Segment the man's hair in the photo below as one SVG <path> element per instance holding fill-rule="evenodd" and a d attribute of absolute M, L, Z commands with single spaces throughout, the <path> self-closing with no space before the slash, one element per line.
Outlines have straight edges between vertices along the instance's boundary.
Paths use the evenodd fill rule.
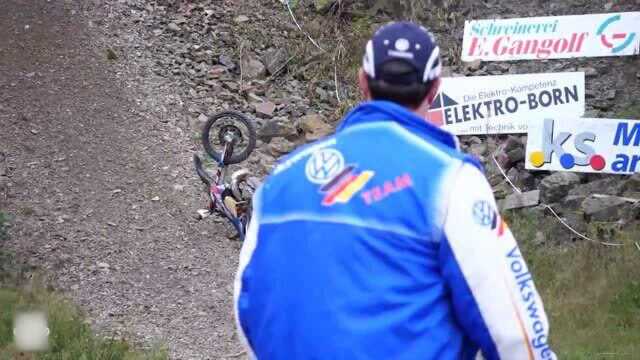
<path fill-rule="evenodd" d="M 374 100 L 385 100 L 394 102 L 413 109 L 417 108 L 423 101 L 433 84 L 433 80 L 423 83 L 420 75 L 412 65 L 399 59 L 387 62 L 381 66 L 381 74 L 375 79 L 367 75 L 368 84 L 371 95 Z"/>

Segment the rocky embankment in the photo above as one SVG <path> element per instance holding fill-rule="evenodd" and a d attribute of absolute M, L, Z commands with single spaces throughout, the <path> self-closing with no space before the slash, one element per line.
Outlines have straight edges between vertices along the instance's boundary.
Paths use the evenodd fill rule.
<path fill-rule="evenodd" d="M 316 55 L 300 58 L 299 47 L 313 48 L 309 39 L 294 24 L 285 7 L 278 1 L 256 3 L 246 2 L 241 6 L 221 6 L 221 2 L 207 1 L 190 2 L 166 1 L 146 2 L 129 0 L 126 4 L 127 14 L 121 20 L 135 23 L 142 37 L 143 56 L 153 59 L 151 71 L 174 82 L 192 131 L 197 132 L 208 113 L 230 108 L 249 113 L 257 120 L 260 142 L 248 165 L 259 175 L 267 173 L 278 157 L 299 145 L 331 132 L 337 119 L 335 108 L 342 105 L 337 98 L 357 100 L 357 93 L 346 74 L 328 73 L 323 77 L 309 75 L 320 62 L 333 61 L 316 49 Z M 443 47 L 447 76 L 472 76 L 548 72 L 583 71 L 586 77 L 587 117 L 630 117 L 639 115 L 640 75 L 638 57 L 595 59 L 576 59 L 495 63 L 459 63 L 457 52 L 462 36 L 463 19 L 471 17 L 479 18 L 575 14 L 609 11 L 627 11 L 635 9 L 632 2 L 609 3 L 602 1 L 583 3 L 575 0 L 561 4 L 521 2 L 487 2 L 480 5 L 470 2 L 440 2 L 436 11 L 428 12 L 414 4 L 413 15 L 434 30 Z M 532 172 L 524 169 L 526 135 L 502 135 L 498 136 L 462 136 L 461 141 L 464 150 L 480 158 L 486 166 L 488 177 L 503 210 L 530 207 L 550 216 L 547 204 L 570 225 L 583 232 L 589 222 L 607 222 L 623 227 L 638 220 L 639 176 L 615 176 L 566 173 Z M 321 31 L 316 29 L 337 17 L 362 23 L 362 13 L 370 18 L 372 28 L 393 18 L 406 18 L 408 7 L 385 2 L 353 1 L 339 4 L 332 1 L 298 2 L 295 13 L 305 30 L 317 35 L 324 48 L 334 48 L 329 30 Z M 569 230 L 559 229 L 558 238 L 577 238 Z M 332 31 L 354 31 L 354 27 L 342 24 Z M 340 88 L 336 97 L 336 84 Z"/>

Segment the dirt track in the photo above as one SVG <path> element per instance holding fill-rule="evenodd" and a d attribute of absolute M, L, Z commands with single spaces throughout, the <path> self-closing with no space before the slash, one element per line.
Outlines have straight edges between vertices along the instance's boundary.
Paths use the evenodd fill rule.
<path fill-rule="evenodd" d="M 225 238 L 213 239 L 211 232 L 223 225 L 193 220 L 194 210 L 204 205 L 204 197 L 193 174 L 190 161 L 194 147 L 189 135 L 167 122 L 157 121 L 161 114 L 140 107 L 142 91 L 120 81 L 122 68 L 107 58 L 106 49 L 99 44 L 80 8 L 67 2 L 4 0 L 0 14 L 0 151 L 6 158 L 9 179 L 4 183 L 8 210 L 14 216 L 11 246 L 17 250 L 18 258 L 44 269 L 58 289 L 71 297 L 89 313 L 98 329 L 129 335 L 148 344 L 161 340 L 170 346 L 172 358 L 215 358 L 240 350 L 235 338 L 231 304 L 232 284 L 239 243 Z"/>

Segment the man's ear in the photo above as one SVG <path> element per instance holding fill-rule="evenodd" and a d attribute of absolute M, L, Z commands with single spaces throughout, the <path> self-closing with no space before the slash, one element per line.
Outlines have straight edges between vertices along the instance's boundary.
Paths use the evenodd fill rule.
<path fill-rule="evenodd" d="M 427 93 L 426 95 L 426 99 L 425 99 L 430 107 L 438 93 L 441 83 L 441 78 L 436 78 L 438 79 L 434 80 L 430 89 Z"/>
<path fill-rule="evenodd" d="M 430 122 L 428 115 L 428 112 L 438 93 L 441 81 L 439 77 L 438 79 L 434 80 L 431 87 L 425 96 L 422 102 L 414 112 L 427 121 Z M 439 127 L 439 124 L 433 124 Z"/>
<path fill-rule="evenodd" d="M 365 101 L 370 101 L 372 98 L 371 93 L 369 88 L 367 75 L 364 70 L 365 69 L 360 68 L 358 75 L 358 83 L 359 87 L 362 97 Z"/>

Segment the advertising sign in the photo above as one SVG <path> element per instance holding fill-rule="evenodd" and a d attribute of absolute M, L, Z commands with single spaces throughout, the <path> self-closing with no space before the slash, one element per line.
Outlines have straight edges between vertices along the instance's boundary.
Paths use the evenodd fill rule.
<path fill-rule="evenodd" d="M 584 115 L 585 102 L 584 95 L 585 89 L 583 72 L 568 72 L 566 73 L 551 73 L 466 77 L 444 78 L 437 96 L 428 114 L 430 120 L 457 135 L 509 133 L 527 133 L 527 124 L 531 121 L 539 121 L 545 116 L 562 115 L 576 117 Z"/>
<path fill-rule="evenodd" d="M 530 123 L 526 153 L 526 168 L 534 170 L 549 170 L 625 174 L 640 172 L 640 120 L 624 120 L 570 117 L 556 117 Z"/>
<path fill-rule="evenodd" d="M 550 59 L 584 57 L 636 55 L 640 54 L 640 12 L 617 13 L 527 18 L 481 20 L 465 21 L 462 55 L 462 61 L 484 60 L 489 61 L 500 61 L 530 59 Z"/>

